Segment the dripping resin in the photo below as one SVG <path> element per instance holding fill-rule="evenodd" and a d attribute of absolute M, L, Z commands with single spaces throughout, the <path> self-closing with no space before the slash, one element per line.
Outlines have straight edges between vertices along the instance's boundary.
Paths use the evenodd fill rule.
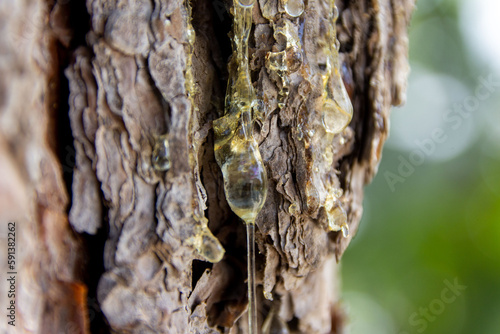
<path fill-rule="evenodd" d="M 342 133 L 351 121 L 353 114 L 353 107 L 348 94 L 343 83 L 340 73 L 339 44 L 336 34 L 336 22 L 339 14 L 334 0 L 329 1 L 330 8 L 329 27 L 322 43 L 323 52 L 326 56 L 326 68 L 322 75 L 323 88 L 322 101 L 322 123 L 324 130 L 323 140 L 331 143 L 336 135 Z M 349 237 L 349 227 L 347 223 L 347 215 L 341 203 L 340 198 L 343 192 L 327 182 L 328 193 L 323 204 L 327 214 L 329 231 L 341 231 L 344 237 Z M 332 156 L 331 152 L 327 151 L 323 153 L 325 161 L 331 164 L 332 160 Z"/>
<path fill-rule="evenodd" d="M 326 40 L 323 46 L 324 52 L 326 56 L 326 70 L 322 76 L 323 86 L 323 110 L 322 121 L 326 132 L 333 134 L 337 134 L 343 131 L 351 121 L 353 113 L 353 108 L 348 94 L 343 83 L 340 73 L 339 48 L 339 42 L 336 36 L 336 23 L 339 14 L 334 0 L 329 1 L 331 13 L 329 20 L 329 28 L 326 35 Z"/>
<path fill-rule="evenodd" d="M 226 198 L 231 208 L 246 224 L 247 236 L 248 300 L 249 298 L 248 315 L 249 334 L 257 333 L 256 297 L 255 276 L 255 219 L 264 204 L 267 193 L 267 179 L 266 170 L 257 145 L 252 133 L 252 126 L 254 118 L 252 110 L 256 103 L 254 90 L 251 82 L 248 61 L 248 41 L 252 24 L 252 11 L 254 0 L 234 0 L 233 49 L 233 55 L 230 66 L 230 75 L 226 95 L 224 116 L 214 121 L 213 125 L 215 136 L 215 157 L 222 171 Z"/>

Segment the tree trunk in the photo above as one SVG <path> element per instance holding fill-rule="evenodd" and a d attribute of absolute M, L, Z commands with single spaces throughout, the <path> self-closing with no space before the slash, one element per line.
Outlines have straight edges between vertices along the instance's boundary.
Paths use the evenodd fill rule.
<path fill-rule="evenodd" d="M 247 333 L 246 256 L 244 224 L 231 211 L 225 199 L 221 172 L 214 158 L 212 121 L 222 116 L 230 55 L 231 1 L 217 0 L 176 1 L 172 0 L 134 1 L 75 0 L 45 1 L 27 0 L 0 5 L 0 109 L 0 216 L 5 234 L 5 222 L 16 222 L 16 327 L 2 321 L 3 333 Z M 337 23 L 342 77 L 354 107 L 353 119 L 347 129 L 331 138 L 323 133 L 317 104 L 322 92 L 323 61 L 320 47 L 332 13 L 327 0 L 306 0 L 304 13 L 296 17 L 288 15 L 283 0 L 258 0 L 254 6 L 250 50 L 250 70 L 262 113 L 253 130 L 269 175 L 268 198 L 256 221 L 258 303 L 259 325 L 268 333 L 342 333 L 344 318 L 338 298 L 339 277 L 336 264 L 356 231 L 362 212 L 363 188 L 375 174 L 389 127 L 390 107 L 404 102 L 408 63 L 407 29 L 414 0 L 336 0 L 340 15 Z M 351 234 L 345 239 L 340 232 L 328 232 L 325 196 L 334 193 L 346 213 Z M 287 59 L 285 68 L 275 68 L 269 58 L 282 52 Z M 209 262 L 217 250 L 217 239 L 226 252 L 218 263 Z M 1 298 L 8 295 L 4 286 Z"/>

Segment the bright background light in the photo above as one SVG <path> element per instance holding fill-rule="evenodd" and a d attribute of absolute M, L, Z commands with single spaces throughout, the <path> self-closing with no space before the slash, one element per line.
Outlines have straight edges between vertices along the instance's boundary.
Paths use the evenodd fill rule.
<path fill-rule="evenodd" d="M 500 87 L 484 100 L 455 128 L 442 117 L 456 106 L 473 97 L 481 79 L 493 75 L 493 79 L 500 83 L 500 0 L 418 0 L 410 31 L 410 55 L 411 71 L 406 106 L 392 109 L 390 137 L 386 145 L 377 177 L 367 189 L 364 206 L 365 210 L 359 231 L 341 261 L 343 280 L 343 301 L 348 311 L 349 322 L 348 333 L 355 334 L 377 333 L 396 334 L 418 334 L 420 327 L 411 322 L 411 315 L 428 306 L 434 300 L 440 298 L 444 280 L 457 280 L 468 288 L 452 303 L 447 304 L 443 312 L 433 316 L 422 334 L 460 333 L 499 334 L 500 283 Z M 410 154 L 419 148 L 416 142 L 429 138 L 436 127 L 442 129 L 448 138 L 444 143 L 438 144 L 432 154 L 426 155 L 424 163 L 414 168 L 414 172 L 391 189 L 385 177 L 386 172 L 398 173 L 401 156 L 407 160 Z"/>
<path fill-rule="evenodd" d="M 482 61 L 498 73 L 500 73 L 500 41 L 499 37 L 500 31 L 500 1 L 496 0 L 465 0 L 460 8 L 460 27 L 466 42 L 468 43 L 470 52 L 479 60 Z"/>

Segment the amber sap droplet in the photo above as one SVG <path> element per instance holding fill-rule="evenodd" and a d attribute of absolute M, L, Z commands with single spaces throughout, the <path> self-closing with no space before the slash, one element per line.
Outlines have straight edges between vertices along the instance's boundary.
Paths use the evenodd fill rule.
<path fill-rule="evenodd" d="M 304 9 L 304 1 L 302 0 L 283 0 L 284 4 L 284 7 L 287 14 L 293 17 L 297 17 L 301 15 L 303 13 Z"/>
<path fill-rule="evenodd" d="M 328 99 L 323 105 L 322 123 L 326 131 L 330 133 L 335 134 L 340 133 L 349 123 L 352 117 L 352 107 L 345 109 L 341 108 L 336 101 Z"/>
<path fill-rule="evenodd" d="M 324 100 L 322 108 L 322 122 L 326 132 L 333 134 L 341 133 L 352 119 L 353 111 L 352 104 L 340 74 L 340 62 L 338 50 L 339 43 L 336 37 L 335 21 L 338 14 L 337 9 L 333 1 L 331 2 L 333 19 L 330 23 L 329 31 L 326 35 L 327 40 L 324 51 L 327 55 L 326 74 L 323 75 L 323 83 L 324 89 L 323 98 Z"/>
<path fill-rule="evenodd" d="M 344 237 L 348 236 L 349 232 L 347 224 L 347 216 L 345 211 L 339 202 L 335 201 L 334 207 L 330 209 L 327 213 L 329 222 L 329 229 L 332 231 L 337 231 L 342 230 Z"/>
<path fill-rule="evenodd" d="M 268 291 L 264 291 L 263 293 L 264 297 L 268 300 L 273 301 L 273 295 L 272 293 Z"/>
<path fill-rule="evenodd" d="M 289 205 L 288 211 L 291 215 L 295 215 L 300 214 L 300 210 L 297 204 L 293 203 Z"/>
<path fill-rule="evenodd" d="M 206 228 L 198 235 L 198 239 L 195 247 L 199 254 L 203 257 L 208 261 L 212 263 L 217 263 L 223 258 L 225 251 L 217 238 L 213 236 L 211 232 Z"/>
<path fill-rule="evenodd" d="M 200 214 L 200 208 L 194 208 L 193 217 L 196 223 L 194 229 L 194 235 L 186 239 L 185 242 L 193 247 L 198 253 L 202 257 L 208 262 L 217 263 L 223 258 L 225 251 L 218 239 L 214 236 L 210 230 L 207 225 L 208 221 L 205 217 Z"/>
<path fill-rule="evenodd" d="M 221 169 L 224 176 L 224 187 L 227 201 L 233 211 L 247 224 L 254 223 L 256 217 L 263 205 L 267 194 L 267 179 L 266 170 L 261 158 L 258 148 L 254 140 L 242 140 L 236 144 L 234 138 L 231 153 L 227 158 Z"/>
<path fill-rule="evenodd" d="M 168 138 L 168 135 L 163 135 L 158 137 L 154 144 L 152 155 L 152 165 L 155 170 L 162 172 L 169 170 L 171 166 L 170 154 Z"/>

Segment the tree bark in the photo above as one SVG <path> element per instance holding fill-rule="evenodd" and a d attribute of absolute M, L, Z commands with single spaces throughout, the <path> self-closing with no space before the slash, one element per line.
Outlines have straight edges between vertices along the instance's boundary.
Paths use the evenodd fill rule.
<path fill-rule="evenodd" d="M 200 0 L 185 2 L 171 0 L 107 1 L 101 0 L 73 1 L 27 0 L 0 7 L 1 50 L 0 77 L 0 201 L 2 225 L 9 220 L 17 223 L 18 278 L 16 299 L 17 313 L 15 329 L 3 322 L 4 333 L 246 333 L 246 231 L 225 200 L 221 172 L 214 159 L 212 120 L 222 116 L 230 55 L 231 2 Z M 338 261 L 357 229 L 362 213 L 363 187 L 374 177 L 388 132 L 390 107 L 404 102 L 408 69 L 408 47 L 407 28 L 415 1 L 377 0 L 335 1 L 340 13 L 337 23 L 342 77 L 355 109 L 351 124 L 330 142 L 323 139 L 317 102 L 322 91 L 320 42 L 331 16 L 326 0 L 306 0 L 304 13 L 297 18 L 287 15 L 280 0 L 258 0 L 254 7 L 250 51 L 252 78 L 263 113 L 253 129 L 270 178 L 267 200 L 256 222 L 259 326 L 272 327 L 270 333 L 342 333 L 345 320 L 339 300 Z M 326 180 L 333 185 L 348 218 L 351 234 L 345 239 L 340 232 L 328 232 L 324 204 Z M 207 226 L 226 251 L 220 263 L 209 263 L 201 250 L 208 245 L 196 239 Z M 284 51 L 288 58 L 286 71 L 277 71 L 266 61 L 270 54 Z M 168 144 L 168 168 L 155 168 L 156 149 Z M 279 33 L 287 26 L 289 37 Z M 324 152 L 332 153 L 325 164 Z"/>

